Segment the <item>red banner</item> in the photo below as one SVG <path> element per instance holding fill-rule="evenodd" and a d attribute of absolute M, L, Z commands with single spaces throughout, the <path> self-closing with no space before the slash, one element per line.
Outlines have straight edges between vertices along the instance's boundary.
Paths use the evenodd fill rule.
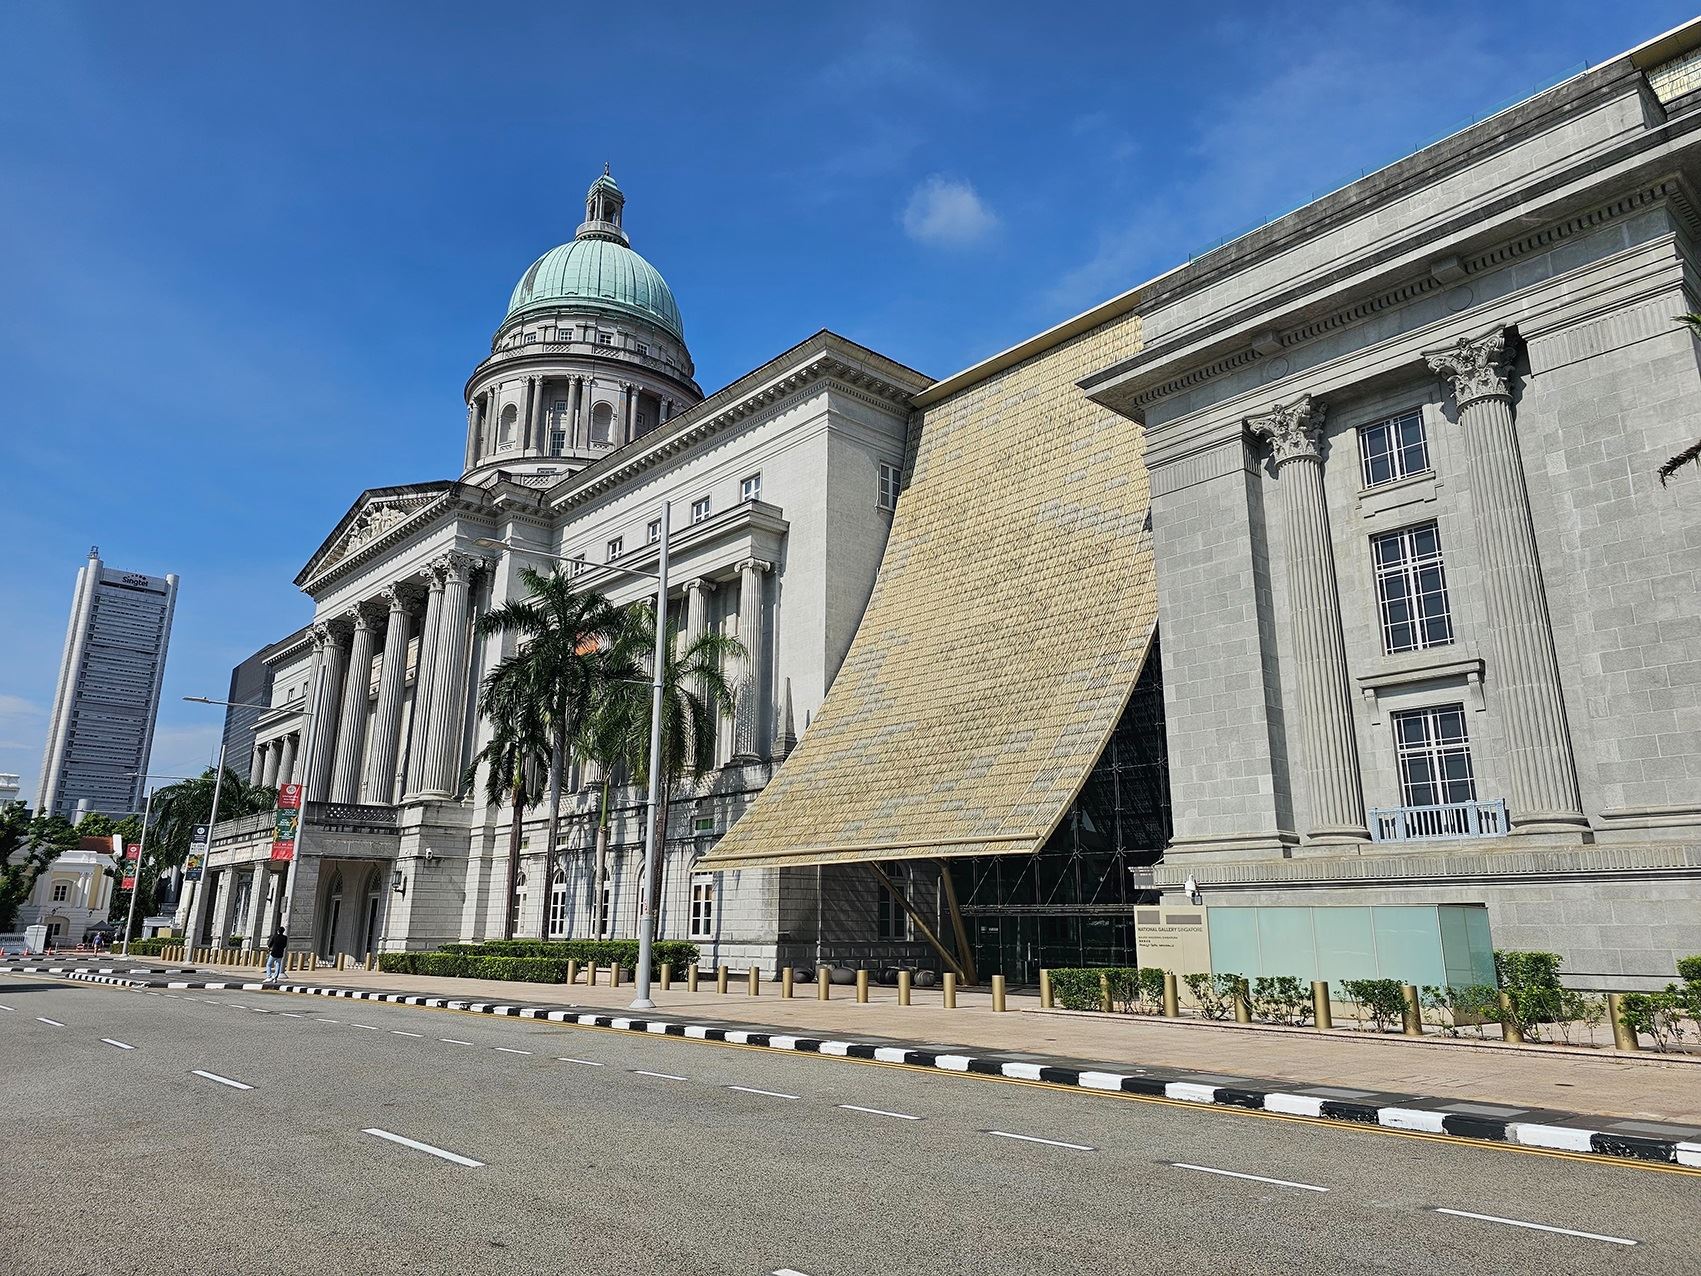
<path fill-rule="evenodd" d="M 286 784 L 279 786 L 276 807 L 281 810 L 299 810 L 302 804 L 302 786 L 298 784 Z"/>
<path fill-rule="evenodd" d="M 141 856 L 141 848 L 139 844 L 131 844 L 126 847 L 125 855 L 125 859 L 129 861 L 139 861 Z"/>
<path fill-rule="evenodd" d="M 294 842 L 274 842 L 270 855 L 271 862 L 285 862 L 293 860 L 295 852 Z"/>
<path fill-rule="evenodd" d="M 132 875 L 121 878 L 121 889 L 127 890 L 131 890 L 135 889 L 136 881 L 136 877 Z"/>

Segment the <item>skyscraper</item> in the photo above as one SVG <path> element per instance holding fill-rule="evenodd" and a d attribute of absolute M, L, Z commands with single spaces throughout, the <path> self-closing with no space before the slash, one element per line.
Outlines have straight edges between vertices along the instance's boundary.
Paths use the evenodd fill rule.
<path fill-rule="evenodd" d="M 159 701 L 178 582 L 176 574 L 159 577 L 105 567 L 95 546 L 78 574 L 35 809 L 70 817 L 80 799 L 87 799 L 90 809 L 115 814 L 139 810 Z"/>

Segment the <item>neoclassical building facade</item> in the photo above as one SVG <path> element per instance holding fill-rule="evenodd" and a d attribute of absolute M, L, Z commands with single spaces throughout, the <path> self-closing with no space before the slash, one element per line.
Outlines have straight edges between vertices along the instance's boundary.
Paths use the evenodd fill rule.
<path fill-rule="evenodd" d="M 272 693 L 255 726 L 247 772 L 257 783 L 302 785 L 308 812 L 299 856 L 273 862 L 269 816 L 219 825 L 203 881 L 184 895 L 183 924 L 203 941 L 234 936 L 251 943 L 283 923 L 297 947 L 355 955 L 501 934 L 505 904 L 508 812 L 492 807 L 468 770 L 486 729 L 475 709 L 481 679 L 513 649 L 512 640 L 478 636 L 477 618 L 522 592 L 521 571 L 559 569 L 624 605 L 654 598 L 653 571 L 667 505 L 673 616 L 689 635 L 711 629 L 738 638 L 748 655 L 733 675 L 740 702 L 721 727 L 713 770 L 679 798 L 670 822 L 661 912 L 665 934 L 695 937 L 729 959 L 773 947 L 775 898 L 764 880 L 707 880 L 691 873 L 692 862 L 761 789 L 820 704 L 854 633 L 883 552 L 904 456 L 909 401 L 930 379 L 831 333 L 822 331 L 705 399 L 696 385 L 679 308 L 661 275 L 628 245 L 622 192 L 606 172 L 590 186 L 583 225 L 524 272 L 486 357 L 468 378 L 465 468 L 460 478 L 364 491 L 295 580 L 314 601 L 313 623 L 266 651 Z M 607 898 L 592 900 L 591 854 L 602 787 L 585 767 L 570 771 L 561 872 L 545 882 L 544 808 L 527 813 L 517 934 L 632 935 L 636 921 L 641 793 L 613 790 Z"/>

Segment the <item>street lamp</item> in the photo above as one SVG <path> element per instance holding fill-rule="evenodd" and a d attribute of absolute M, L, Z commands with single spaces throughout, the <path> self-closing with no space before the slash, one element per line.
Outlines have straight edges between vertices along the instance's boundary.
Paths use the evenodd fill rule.
<path fill-rule="evenodd" d="M 149 788 L 146 800 L 142 830 L 132 882 L 121 955 L 127 958 L 130 939 L 133 928 L 137 897 L 140 891 L 142 869 L 151 818 L 151 807 L 156 788 Z M 143 778 L 145 782 L 149 780 L 185 780 L 192 777 L 157 775 L 141 772 L 131 773 L 130 778 Z M 125 847 L 125 856 L 128 863 L 128 847 Z"/>
<path fill-rule="evenodd" d="M 655 872 L 659 854 L 657 843 L 664 668 L 666 651 L 670 501 L 662 500 L 660 511 L 657 568 L 654 572 L 607 563 L 595 565 L 597 569 L 653 578 L 657 581 L 655 620 L 655 646 L 651 684 L 650 754 L 646 811 L 646 827 L 639 935 L 639 951 L 636 965 L 637 995 L 630 1004 L 632 1009 L 650 1009 L 655 1005 L 651 997 L 651 962 L 656 925 Z M 519 545 L 505 539 L 481 538 L 474 543 L 484 548 L 501 548 L 562 561 L 571 561 L 564 556 Z"/>
<path fill-rule="evenodd" d="M 303 788 L 303 800 L 296 831 L 295 853 L 287 871 L 282 909 L 286 924 L 292 899 L 296 870 L 304 845 L 307 820 L 305 793 Z M 207 855 L 210 859 L 224 769 L 226 742 L 221 738 L 218 767 L 215 777 L 213 804 L 208 827 Z M 199 696 L 183 696 L 186 702 L 230 708 L 251 708 L 268 709 L 274 706 L 264 703 L 242 702 Z M 308 730 L 300 757 L 311 760 L 316 743 L 315 736 L 317 715 L 304 707 L 299 712 L 307 720 Z M 194 898 L 200 894 L 201 881 L 196 880 L 196 896 L 192 896 L 189 920 L 194 921 Z M 190 937 L 190 947 L 198 942 L 198 937 Z M 203 878 L 207 867 L 203 864 Z"/>

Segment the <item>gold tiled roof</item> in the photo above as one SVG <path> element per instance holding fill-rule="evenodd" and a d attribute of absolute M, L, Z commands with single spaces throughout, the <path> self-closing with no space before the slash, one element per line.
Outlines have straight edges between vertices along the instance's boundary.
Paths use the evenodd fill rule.
<path fill-rule="evenodd" d="M 1139 427 L 1085 399 L 1075 382 L 1138 350 L 1138 317 L 1130 313 L 975 383 L 929 407 L 913 436 L 910 472 L 866 614 L 832 687 L 799 745 L 750 809 L 703 861 L 704 868 L 768 867 L 885 859 L 1033 852 L 1059 821 L 1108 739 L 1142 666 L 1156 620 L 1156 592 L 1147 515 L 1148 486 Z"/>

